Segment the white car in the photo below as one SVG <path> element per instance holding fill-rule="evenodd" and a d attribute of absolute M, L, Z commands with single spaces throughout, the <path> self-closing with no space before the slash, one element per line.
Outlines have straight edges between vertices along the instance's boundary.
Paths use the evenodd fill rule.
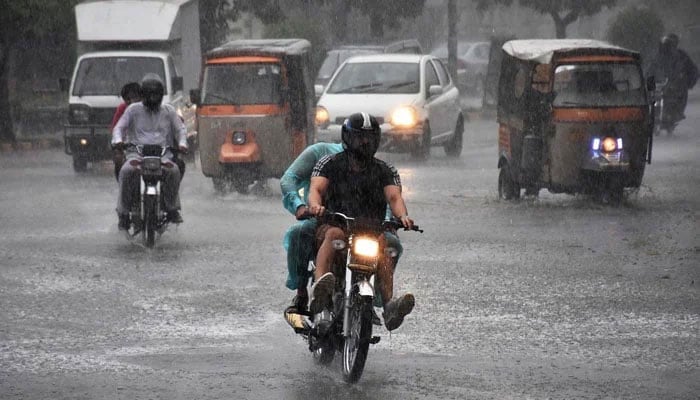
<path fill-rule="evenodd" d="M 447 156 L 457 157 L 461 154 L 464 128 L 464 120 L 459 101 L 459 93 L 443 63 L 437 58 L 431 55 L 397 54 L 376 54 L 350 58 L 336 71 L 320 98 L 316 109 L 316 142 L 341 142 L 341 125 L 348 116 L 355 112 L 366 112 L 376 117 L 381 126 L 382 138 L 379 151 L 410 152 L 417 158 L 427 158 L 430 153 L 430 146 L 443 145 Z"/>

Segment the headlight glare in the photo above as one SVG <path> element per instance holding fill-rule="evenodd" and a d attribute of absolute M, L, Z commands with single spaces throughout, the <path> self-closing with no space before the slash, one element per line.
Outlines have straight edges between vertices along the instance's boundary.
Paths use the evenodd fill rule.
<path fill-rule="evenodd" d="M 617 148 L 617 142 L 614 138 L 610 137 L 605 137 L 602 141 L 602 150 L 605 152 L 612 152 L 616 150 Z"/>
<path fill-rule="evenodd" d="M 317 126 L 324 126 L 328 124 L 329 122 L 329 114 L 327 110 L 323 107 L 319 105 L 316 109 L 316 113 L 315 120 Z"/>
<path fill-rule="evenodd" d="M 398 108 L 392 112 L 390 120 L 393 125 L 400 127 L 405 127 L 407 128 L 415 126 L 417 122 L 417 116 L 416 112 L 414 108 L 409 106 L 404 106 Z"/>
<path fill-rule="evenodd" d="M 353 245 L 354 253 L 357 255 L 365 257 L 377 257 L 379 249 L 379 244 L 377 240 L 369 238 L 356 238 Z"/>

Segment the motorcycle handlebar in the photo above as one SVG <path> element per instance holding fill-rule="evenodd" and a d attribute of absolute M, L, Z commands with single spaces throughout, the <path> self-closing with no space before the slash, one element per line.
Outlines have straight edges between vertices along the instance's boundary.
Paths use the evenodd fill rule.
<path fill-rule="evenodd" d="M 392 216 L 392 219 L 382 222 L 382 226 L 386 228 L 401 229 L 405 231 L 412 230 L 421 233 L 425 232 L 418 226 L 414 224 L 411 229 L 405 228 L 400 220 Z M 347 221 L 351 221 L 355 219 L 342 213 L 336 212 L 327 209 L 321 217 L 328 217 L 337 216 L 342 218 Z M 306 211 L 296 219 L 299 220 L 305 220 L 310 219 L 316 217 L 316 216 L 308 211 Z"/>

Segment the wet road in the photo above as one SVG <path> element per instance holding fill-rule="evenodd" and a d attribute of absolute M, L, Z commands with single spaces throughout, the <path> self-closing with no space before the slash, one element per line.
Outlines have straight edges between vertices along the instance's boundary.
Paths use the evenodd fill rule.
<path fill-rule="evenodd" d="M 114 208 L 117 189 L 109 165 L 101 165 L 81 177 L 73 174 L 69 158 L 57 150 L 0 154 L 0 398 L 7 399 L 474 399 L 572 398 L 697 399 L 700 392 L 700 142 L 700 102 L 695 101 L 674 137 L 660 137 L 655 143 L 654 163 L 647 168 L 643 187 L 618 208 L 597 204 L 584 197 L 541 193 L 539 199 L 507 204 L 496 199 L 496 124 L 482 120 L 468 125 L 464 152 L 459 160 L 449 160 L 438 147 L 429 161 L 419 165 L 400 155 L 379 155 L 393 161 L 402 174 L 409 211 L 426 233 L 403 233 L 405 252 L 397 273 L 397 292 L 413 291 L 418 305 L 402 327 L 391 335 L 379 328 L 382 341 L 371 349 L 363 378 L 356 386 L 343 384 L 337 363 L 327 369 L 314 366 L 302 340 L 291 332 L 280 315 L 293 293 L 284 288 L 285 269 L 281 238 L 291 219 L 282 208 L 276 180 L 269 195 L 215 195 L 210 183 L 191 165 L 182 187 L 184 226 L 166 233 L 152 252 L 128 243 L 117 231 Z"/>

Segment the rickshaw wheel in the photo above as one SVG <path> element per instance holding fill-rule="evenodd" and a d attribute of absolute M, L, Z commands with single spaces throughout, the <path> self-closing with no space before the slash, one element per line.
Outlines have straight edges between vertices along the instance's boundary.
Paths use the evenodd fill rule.
<path fill-rule="evenodd" d="M 499 173 L 498 182 L 498 189 L 499 199 L 508 200 L 516 200 L 520 198 L 520 187 L 512 178 L 508 164 L 506 162 L 501 168 Z"/>
<path fill-rule="evenodd" d="M 247 194 L 249 191 L 249 182 L 243 179 L 238 179 L 234 178 L 231 182 L 232 185 L 235 190 L 240 194 Z"/>
<path fill-rule="evenodd" d="M 226 179 L 224 178 L 219 178 L 215 177 L 211 179 L 214 187 L 214 190 L 219 194 L 226 194 L 228 191 L 228 183 Z"/>

